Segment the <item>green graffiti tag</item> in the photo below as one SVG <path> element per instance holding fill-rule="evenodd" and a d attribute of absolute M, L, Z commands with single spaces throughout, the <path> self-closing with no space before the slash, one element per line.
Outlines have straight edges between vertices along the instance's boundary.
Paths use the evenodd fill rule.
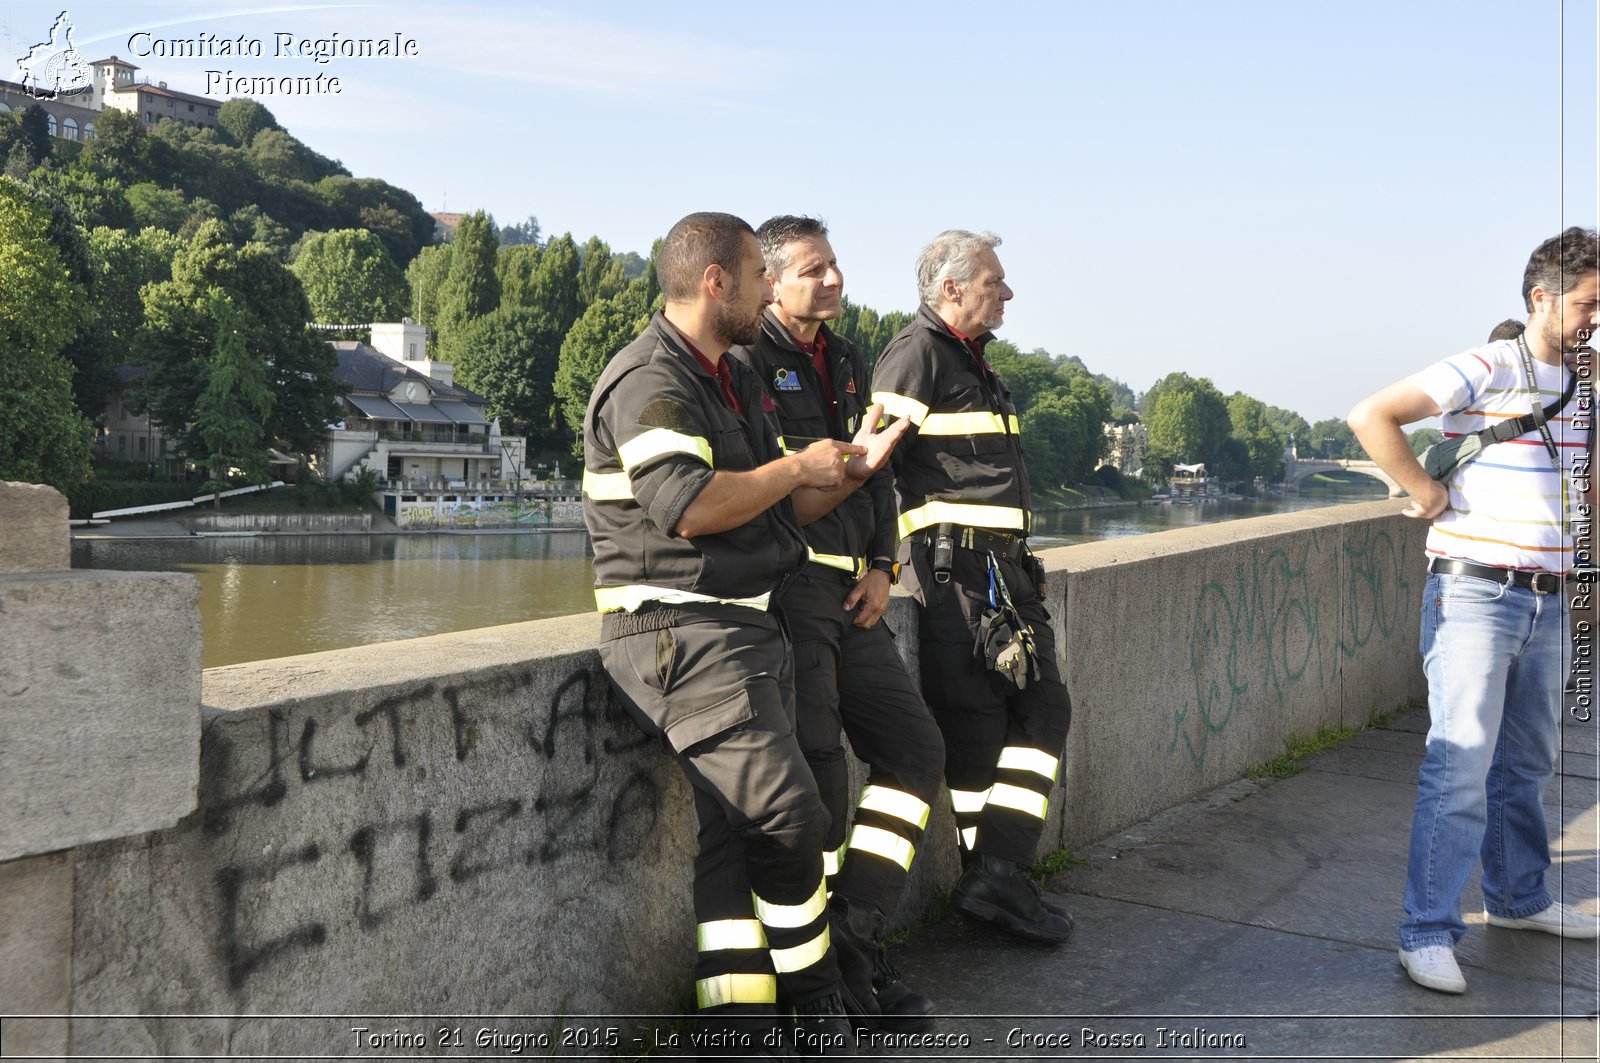
<path fill-rule="evenodd" d="M 1309 683 L 1319 690 L 1337 679 L 1341 661 L 1353 659 L 1370 643 L 1389 639 L 1412 596 L 1401 564 L 1410 535 L 1406 530 L 1397 544 L 1389 531 L 1370 526 L 1346 528 L 1347 537 L 1337 552 L 1324 551 L 1322 537 L 1314 532 L 1299 544 L 1261 549 L 1237 564 L 1231 581 L 1211 580 L 1203 584 L 1193 612 L 1189 640 L 1189 668 L 1193 691 L 1174 712 L 1169 755 L 1182 749 L 1196 772 L 1203 770 L 1211 737 L 1222 733 L 1246 706 L 1283 705 L 1292 688 Z M 1313 590 L 1311 576 L 1330 563 L 1342 567 L 1339 600 L 1325 603 Z"/>

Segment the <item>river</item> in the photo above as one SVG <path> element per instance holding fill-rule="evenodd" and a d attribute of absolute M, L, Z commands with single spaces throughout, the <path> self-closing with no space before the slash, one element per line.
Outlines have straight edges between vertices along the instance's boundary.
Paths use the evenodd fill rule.
<path fill-rule="evenodd" d="M 75 540 L 72 545 L 73 568 L 190 572 L 199 579 L 205 668 L 588 611 L 593 607 L 589 542 L 582 531 L 549 531 L 493 534 L 332 535 Z M 1384 497 L 1380 490 L 1251 502 L 1219 500 L 1190 505 L 1141 505 L 1040 513 L 1034 543 L 1040 547 L 1099 540 L 1350 501 L 1367 501 Z"/>

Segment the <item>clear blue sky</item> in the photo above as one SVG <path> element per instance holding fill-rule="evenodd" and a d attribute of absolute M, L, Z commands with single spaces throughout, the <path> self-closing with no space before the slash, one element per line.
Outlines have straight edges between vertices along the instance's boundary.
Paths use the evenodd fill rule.
<path fill-rule="evenodd" d="M 885 311 L 913 307 L 912 263 L 919 248 L 941 228 L 993 229 L 1016 296 L 1001 335 L 1022 347 L 1072 354 L 1139 389 L 1179 368 L 1316 419 L 1342 415 L 1357 398 L 1404 373 L 1481 341 L 1495 322 L 1521 313 L 1519 279 L 1529 250 L 1566 224 L 1596 224 L 1596 0 L 1148 0 L 1141 2 L 817 3 L 692 5 L 661 3 L 275 5 L 265 4 L 71 4 L 78 47 L 90 61 L 115 52 L 174 88 L 203 92 L 207 68 L 270 76 L 326 73 L 341 77 L 341 95 L 259 97 L 291 132 L 361 176 L 378 176 L 414 192 L 430 210 L 490 210 L 502 224 L 537 215 L 547 233 L 599 234 L 617 250 L 643 251 L 686 211 L 728 209 L 756 223 L 774 212 L 813 213 L 829 221 L 852 299 Z M 416 58 L 312 61 L 271 56 L 276 31 L 308 37 L 405 35 L 419 42 Z M 138 57 L 128 38 L 142 29 L 162 38 L 245 34 L 264 41 L 262 59 Z M 0 4 L 4 64 L 46 34 L 60 3 Z"/>

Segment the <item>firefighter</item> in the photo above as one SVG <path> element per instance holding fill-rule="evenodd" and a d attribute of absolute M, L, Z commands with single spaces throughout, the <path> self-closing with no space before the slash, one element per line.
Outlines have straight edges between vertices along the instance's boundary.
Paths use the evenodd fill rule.
<path fill-rule="evenodd" d="M 1044 606 L 1044 567 L 1026 546 L 1032 515 L 1016 412 L 1008 390 L 983 357 L 1012 295 L 995 250 L 999 237 L 950 229 L 923 249 L 916 268 L 921 305 L 912 323 L 893 338 L 875 365 L 872 399 L 912 426 L 893 457 L 905 584 L 923 605 L 919 630 L 922 691 L 947 743 L 946 777 L 966 868 L 951 896 L 955 909 L 1025 939 L 1054 944 L 1066 941 L 1073 923 L 1065 911 L 1046 902 L 1030 875 L 1070 721 L 1070 701 L 1056 662 L 1055 638 Z"/>
<path fill-rule="evenodd" d="M 707 1034 L 751 1031 L 739 1017 L 773 1015 L 779 1002 L 796 1013 L 801 1050 L 847 1033 L 846 1005 L 830 935 L 821 854 L 829 820 L 794 734 L 792 656 L 773 595 L 804 564 L 805 546 L 798 521 L 832 508 L 841 486 L 882 468 L 897 432 L 862 432 L 862 445 L 826 439 L 784 456 L 767 418 L 770 407 L 758 379 L 724 355 L 730 344 L 753 341 L 770 294 L 758 243 L 748 224 L 730 215 L 698 212 L 677 222 L 662 245 L 657 270 L 666 305 L 600 375 L 585 415 L 584 511 L 595 554 L 597 606 L 602 614 L 600 657 L 621 705 L 646 733 L 661 740 L 690 781 L 699 825 L 692 894 L 697 923 L 696 999 Z"/>
<path fill-rule="evenodd" d="M 901 894 L 942 778 L 944 741 L 894 647 L 893 635 L 881 620 L 898 573 L 892 476 L 886 467 L 870 478 L 841 486 L 839 507 L 805 526 L 809 563 L 783 590 L 781 605 L 793 638 L 796 663 L 797 737 L 832 821 L 824 847 L 834 919 L 834 941 L 851 994 L 887 1027 L 915 1032 L 928 1026 L 933 1004 L 910 987 L 884 955 L 881 936 Z M 843 280 L 824 225 L 815 219 L 780 215 L 757 229 L 774 297 L 755 342 L 729 352 L 759 375 L 776 407 L 782 445 L 792 452 L 821 440 L 849 440 L 859 430 L 868 406 L 868 382 L 862 357 L 853 344 L 826 326 L 841 313 Z M 852 814 L 843 734 L 848 734 L 852 750 L 869 765 L 869 775 Z"/>

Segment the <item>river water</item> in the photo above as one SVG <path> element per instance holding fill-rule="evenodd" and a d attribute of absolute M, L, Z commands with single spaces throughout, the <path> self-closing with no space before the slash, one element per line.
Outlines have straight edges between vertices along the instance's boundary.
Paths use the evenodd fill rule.
<path fill-rule="evenodd" d="M 71 547 L 73 568 L 188 572 L 199 578 L 204 667 L 314 652 L 534 619 L 590 612 L 593 606 L 589 540 L 581 530 L 492 534 L 334 535 L 75 540 Z M 1040 513 L 1034 543 L 1041 547 L 1099 540 L 1350 501 L 1367 501 L 1385 497 L 1380 488 L 1372 493 L 1345 493 L 1254 502 L 1218 500 L 1189 505 L 1143 505 Z"/>

